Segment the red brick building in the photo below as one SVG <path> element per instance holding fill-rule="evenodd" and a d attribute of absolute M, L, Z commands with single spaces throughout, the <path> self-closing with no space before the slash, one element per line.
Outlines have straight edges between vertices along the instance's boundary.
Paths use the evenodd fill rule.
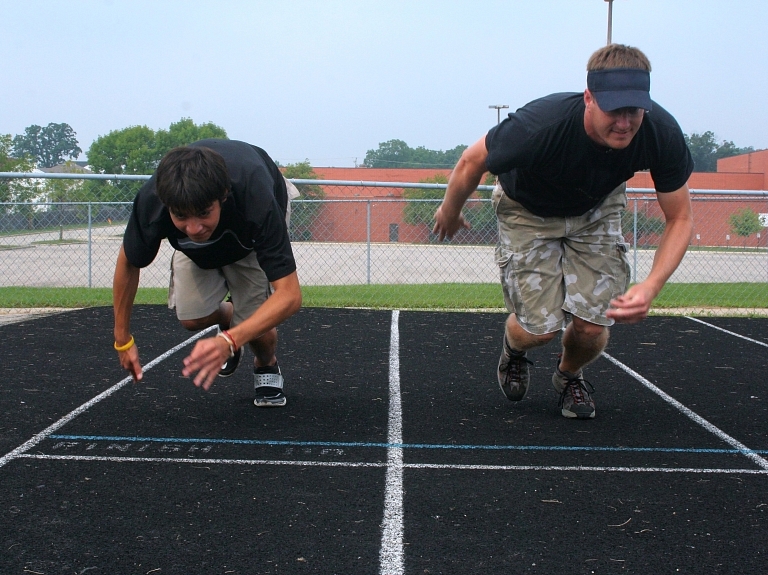
<path fill-rule="evenodd" d="M 747 237 L 736 236 L 730 225 L 730 215 L 747 207 L 768 219 L 768 149 L 751 153 L 718 160 L 718 171 L 714 173 L 693 173 L 688 183 L 691 190 L 698 192 L 709 190 L 749 190 L 767 192 L 759 197 L 741 199 L 735 196 L 693 194 L 693 204 L 695 224 L 694 245 L 768 246 L 768 228 Z M 365 241 L 368 237 L 375 242 L 426 242 L 430 233 L 425 225 L 408 225 L 403 220 L 403 187 L 343 186 L 323 185 L 326 200 L 330 200 L 313 226 L 312 238 L 318 241 Z M 399 169 L 318 167 L 313 169 L 320 179 L 340 181 L 414 183 L 439 175 L 450 176 L 451 169 Z M 654 198 L 653 183 L 648 172 L 640 172 L 628 181 L 628 187 L 638 191 L 630 193 L 630 210 L 634 209 L 634 200 L 638 199 L 638 210 L 648 217 L 664 219 Z"/>

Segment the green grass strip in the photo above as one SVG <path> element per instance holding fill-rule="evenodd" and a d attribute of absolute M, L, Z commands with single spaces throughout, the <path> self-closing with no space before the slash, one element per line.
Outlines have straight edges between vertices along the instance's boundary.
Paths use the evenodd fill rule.
<path fill-rule="evenodd" d="M 377 284 L 373 285 L 307 286 L 302 288 L 304 307 L 355 307 L 385 309 L 477 309 L 498 310 L 504 307 L 500 284 Z M 673 283 L 666 285 L 654 303 L 654 308 L 729 308 L 768 309 L 768 283 L 681 284 Z M 0 287 L 0 308 L 90 307 L 112 305 L 112 289 L 105 288 Z M 167 304 L 167 288 L 139 288 L 136 299 L 136 304 Z"/>

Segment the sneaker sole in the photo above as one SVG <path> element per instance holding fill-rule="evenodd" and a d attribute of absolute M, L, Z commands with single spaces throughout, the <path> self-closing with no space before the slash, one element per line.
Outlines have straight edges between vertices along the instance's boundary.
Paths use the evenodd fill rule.
<path fill-rule="evenodd" d="M 287 398 L 283 397 L 276 399 L 254 399 L 254 405 L 258 407 L 284 407 L 287 403 Z"/>
<path fill-rule="evenodd" d="M 561 412 L 564 417 L 571 419 L 591 419 L 595 417 L 596 412 L 592 411 L 588 413 L 576 413 L 562 408 Z"/>

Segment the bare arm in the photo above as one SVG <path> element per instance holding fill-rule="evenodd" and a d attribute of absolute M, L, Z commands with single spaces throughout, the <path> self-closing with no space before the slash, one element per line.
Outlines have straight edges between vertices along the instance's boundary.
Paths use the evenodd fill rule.
<path fill-rule="evenodd" d="M 116 344 L 123 345 L 130 341 L 132 336 L 130 330 L 130 320 L 133 306 L 138 287 L 140 276 L 140 269 L 132 265 L 127 258 L 122 244 L 118 256 L 113 281 L 114 336 Z M 118 353 L 121 366 L 132 374 L 135 382 L 141 380 L 143 376 L 137 346 L 133 345 L 128 350 Z"/>
<path fill-rule="evenodd" d="M 289 275 L 272 282 L 273 292 L 265 302 L 247 319 L 229 331 L 237 343 L 241 345 L 257 338 L 271 329 L 279 325 L 299 310 L 302 302 L 302 296 L 297 273 L 295 271 Z"/>
<path fill-rule="evenodd" d="M 462 215 L 461 211 L 468 198 L 477 189 L 482 177 L 487 170 L 485 162 L 488 153 L 485 143 L 485 136 L 465 150 L 450 176 L 447 189 L 442 203 L 435 213 L 435 224 L 433 231 L 441 242 L 445 238 L 449 239 L 462 227 L 466 228 L 470 227 Z"/>
<path fill-rule="evenodd" d="M 261 306 L 248 318 L 228 331 L 239 348 L 254 340 L 280 324 L 300 309 L 302 298 L 297 272 L 288 275 L 272 282 L 273 292 Z M 195 376 L 193 381 L 196 386 L 209 389 L 219 372 L 221 366 L 229 356 L 229 347 L 225 340 L 219 336 L 198 341 L 189 356 L 183 360 L 184 366 L 182 374 L 187 377 Z"/>
<path fill-rule="evenodd" d="M 655 254 L 651 271 L 645 280 L 633 286 L 624 294 L 611 302 L 612 309 L 607 312 L 607 317 L 626 323 L 636 323 L 647 316 L 651 304 L 682 260 L 689 245 L 693 230 L 693 221 L 689 190 L 686 185 L 674 192 L 661 194 L 657 194 L 659 204 L 664 214 L 666 225 Z"/>

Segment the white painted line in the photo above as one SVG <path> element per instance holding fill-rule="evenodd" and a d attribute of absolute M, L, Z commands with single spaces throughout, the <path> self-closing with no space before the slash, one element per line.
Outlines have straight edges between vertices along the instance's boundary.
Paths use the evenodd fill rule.
<path fill-rule="evenodd" d="M 380 554 L 380 575 L 402 575 L 404 571 L 403 526 L 403 457 L 402 438 L 402 412 L 400 386 L 399 337 L 399 310 L 392 311 L 389 368 L 389 394 L 388 443 L 392 446 L 387 448 L 387 464 L 385 484 L 384 511 L 382 525 L 382 536 Z"/>
<path fill-rule="evenodd" d="M 97 403 L 110 396 L 133 380 L 129 376 L 69 413 L 15 449 L 0 458 L 0 467 L 24 453 L 66 424 L 84 412 Z M 159 356 L 144 366 L 142 370 L 147 371 L 190 343 L 216 328 L 213 326 L 195 334 L 190 338 Z"/>
<path fill-rule="evenodd" d="M 407 464 L 403 467 L 411 469 L 433 469 L 499 471 L 536 471 L 581 472 L 608 472 L 631 473 L 643 472 L 664 473 L 722 474 L 739 474 L 768 475 L 768 470 L 747 469 L 713 468 L 638 467 L 630 467 L 622 466 L 618 467 L 604 466 L 542 466 L 532 465 L 526 466 L 504 465 L 477 465 L 445 464 Z"/>
<path fill-rule="evenodd" d="M 283 460 L 216 459 L 212 458 L 173 458 L 65 455 L 33 454 L 24 453 L 17 457 L 23 459 L 77 461 L 85 462 L 140 463 L 195 464 L 216 465 L 262 465 L 351 468 L 378 468 L 387 467 L 390 463 L 378 462 L 351 462 Z M 483 465 L 453 464 L 430 464 L 406 463 L 401 467 L 409 469 L 429 469 L 471 471 L 528 471 L 641 473 L 663 473 L 768 475 L 768 470 L 729 468 L 704 468 L 597 466 L 554 466 L 532 465 Z"/>
<path fill-rule="evenodd" d="M 169 463 L 173 464 L 180 463 L 186 464 L 227 465 L 265 465 L 288 466 L 326 467 L 375 468 L 383 468 L 388 464 L 381 462 L 333 462 L 290 460 L 261 460 L 239 459 L 191 458 L 126 457 L 114 456 L 88 456 L 66 455 L 30 454 L 25 453 L 18 456 L 19 458 L 45 460 L 90 461 L 104 462 L 155 463 Z"/>
<path fill-rule="evenodd" d="M 630 368 L 603 351 L 602 355 L 611 362 L 623 370 L 656 394 L 679 411 L 739 451 L 764 470 L 768 470 L 768 461 L 740 442 L 715 426 L 672 397 L 645 378 Z"/>
<path fill-rule="evenodd" d="M 743 335 L 733 332 L 712 324 L 693 317 L 683 316 L 690 320 L 707 326 L 714 329 L 721 331 L 732 336 L 737 337 L 756 344 L 766 347 L 768 347 L 768 343 L 753 339 Z"/>

